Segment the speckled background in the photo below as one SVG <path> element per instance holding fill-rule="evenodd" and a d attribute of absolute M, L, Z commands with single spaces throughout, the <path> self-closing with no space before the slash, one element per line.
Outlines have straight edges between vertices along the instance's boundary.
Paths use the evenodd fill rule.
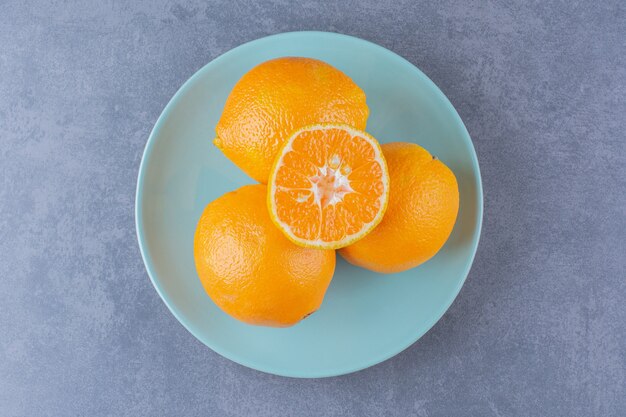
<path fill-rule="evenodd" d="M 625 416 L 626 408 L 626 10 L 623 1 L 439 1 L 431 3 L 392 0 L 328 2 L 247 1 L 243 2 L 110 1 L 0 2 L 0 416 L 281 416 Z M 394 359 L 355 374 L 322 380 L 295 380 L 259 373 L 221 358 L 192 337 L 167 310 L 150 283 L 139 255 L 134 226 L 134 194 L 139 163 L 148 134 L 165 104 L 184 81 L 209 60 L 244 42 L 273 33 L 309 29 L 336 31 L 374 41 L 402 55 L 429 75 L 452 100 L 472 135 L 482 168 L 485 193 L 485 217 L 481 243 L 468 281 L 448 313 L 425 337 Z"/>

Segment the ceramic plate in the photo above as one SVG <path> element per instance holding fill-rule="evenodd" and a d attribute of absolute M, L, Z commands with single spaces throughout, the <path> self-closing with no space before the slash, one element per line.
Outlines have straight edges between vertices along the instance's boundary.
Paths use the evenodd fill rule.
<path fill-rule="evenodd" d="M 240 46 L 213 60 L 189 79 L 172 98 L 159 118 L 148 140 L 140 167 L 136 199 L 136 227 L 143 260 L 154 286 L 175 317 L 197 338 L 216 352 L 240 364 L 269 373 L 297 377 L 326 377 L 353 372 L 376 364 L 397 354 L 415 342 L 436 323 L 456 297 L 470 269 L 479 239 L 482 217 L 482 192 L 478 163 L 470 137 L 455 109 L 432 81 L 408 61 L 380 46 L 350 36 L 319 32 L 294 32 L 267 37 Z M 193 241 L 195 227 L 205 205 L 225 193 L 253 181 L 228 160 L 212 143 L 215 127 L 229 92 L 241 76 L 260 62 L 282 56 L 304 56 L 324 60 L 346 73 L 365 91 L 370 111 L 367 130 L 381 142 L 408 141 L 421 145 L 442 160 L 457 175 L 460 191 L 460 212 L 452 235 L 442 250 L 430 261 L 412 270 L 392 275 L 382 275 L 351 266 L 339 257 L 335 275 L 322 306 L 315 314 L 293 327 L 282 329 L 249 326 L 231 318 L 216 307 L 204 291 L 196 274 L 193 258 Z"/>

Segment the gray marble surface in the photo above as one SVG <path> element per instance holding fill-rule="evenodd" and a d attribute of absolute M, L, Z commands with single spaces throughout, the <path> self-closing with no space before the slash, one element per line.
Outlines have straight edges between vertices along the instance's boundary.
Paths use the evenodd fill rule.
<path fill-rule="evenodd" d="M 105 2 L 41 1 L 0 1 L 0 415 L 5 416 L 313 416 L 625 416 L 626 410 L 626 10 L 623 1 L 440 1 L 431 3 L 393 0 L 328 2 L 246 1 L 195 2 L 114 0 Z M 184 81 L 208 61 L 243 42 L 279 32 L 309 29 L 336 31 L 374 41 L 402 55 L 426 72 L 452 100 L 472 135 L 481 165 L 485 192 L 485 216 L 481 243 L 468 281 L 448 313 L 426 336 L 395 358 L 356 374 L 321 380 L 295 380 L 259 373 L 221 358 L 192 337 L 167 310 L 150 283 L 140 257 L 134 229 L 134 194 L 139 163 L 149 132 L 167 101 Z"/>

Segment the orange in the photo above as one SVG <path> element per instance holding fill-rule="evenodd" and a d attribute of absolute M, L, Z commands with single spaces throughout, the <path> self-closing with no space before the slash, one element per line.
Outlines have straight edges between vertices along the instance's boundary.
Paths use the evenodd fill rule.
<path fill-rule="evenodd" d="M 400 272 L 421 264 L 435 255 L 441 248 L 449 237 L 455 223 L 459 206 L 459 195 L 457 181 L 452 171 L 445 165 L 416 144 L 398 143 L 383 144 L 382 149 L 388 165 L 390 180 L 390 195 L 387 211 L 381 223 L 366 237 L 340 251 L 341 255 L 352 264 L 371 270 L 384 273 Z"/>
<path fill-rule="evenodd" d="M 319 124 L 300 129 L 291 136 L 279 152 L 271 172 L 269 181 L 268 206 L 271 218 L 290 240 L 302 246 L 330 249 L 343 247 L 365 236 L 380 222 L 387 206 L 389 185 L 387 167 L 378 142 L 368 134 L 345 125 Z"/>
<path fill-rule="evenodd" d="M 251 177 L 261 183 L 267 183 L 269 173 L 277 153 L 281 146 L 294 131 L 306 125 L 317 123 L 344 123 L 364 130 L 369 112 L 364 92 L 344 73 L 323 61 L 309 58 L 293 57 L 284 57 L 265 62 L 253 68 L 240 79 L 234 87 L 227 100 L 221 117 L 216 127 L 216 136 L 214 143 L 228 158 Z"/>
<path fill-rule="evenodd" d="M 224 311 L 233 317 L 249 324 L 282 327 L 293 325 L 318 309 L 333 275 L 335 266 L 335 252 L 303 248 L 292 243 L 272 224 L 266 208 L 267 187 L 263 185 L 249 185 L 223 195 L 206 206 L 197 226 L 194 243 L 194 257 L 197 271 L 203 286 L 210 298 Z"/>

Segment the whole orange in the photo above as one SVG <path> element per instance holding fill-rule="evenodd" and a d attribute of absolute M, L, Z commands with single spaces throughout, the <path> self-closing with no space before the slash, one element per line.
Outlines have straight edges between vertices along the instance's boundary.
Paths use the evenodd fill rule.
<path fill-rule="evenodd" d="M 294 131 L 306 125 L 318 123 L 343 123 L 364 131 L 369 112 L 365 94 L 347 75 L 325 62 L 311 58 L 293 57 L 284 57 L 267 61 L 251 69 L 237 82 L 226 101 L 224 109 L 216 128 L 216 136 L 214 143 L 226 156 L 251 177 L 262 183 L 266 183 L 277 152 Z"/>
<path fill-rule="evenodd" d="M 267 187 L 263 185 L 248 185 L 226 194 L 207 205 L 197 225 L 194 242 L 194 257 L 197 271 L 204 288 L 213 301 L 224 311 L 235 318 L 250 324 L 283 327 L 295 324 L 319 308 L 334 272 L 335 264 L 335 251 L 303 248 L 292 243 L 272 223 L 266 207 Z"/>
<path fill-rule="evenodd" d="M 382 273 L 390 273 L 403 271 L 419 265 L 433 257 L 441 248 L 448 238 L 455 224 L 459 206 L 459 195 L 457 182 L 454 173 L 444 164 L 417 144 L 396 142 L 381 145 L 387 163 L 390 181 L 389 200 L 386 213 L 381 222 L 371 233 L 355 243 L 339 251 L 349 263 Z"/>

